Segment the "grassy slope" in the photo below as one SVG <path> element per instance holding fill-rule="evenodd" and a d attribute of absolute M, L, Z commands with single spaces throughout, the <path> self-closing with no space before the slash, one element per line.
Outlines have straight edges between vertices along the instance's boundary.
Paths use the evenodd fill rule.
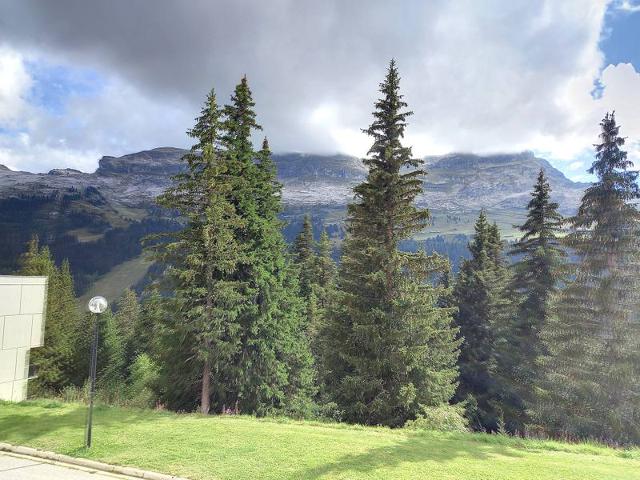
<path fill-rule="evenodd" d="M 98 278 L 84 294 L 78 300 L 79 304 L 85 307 L 89 299 L 96 295 L 104 296 L 110 303 L 118 300 L 126 288 L 134 286 L 138 281 L 142 279 L 149 269 L 151 262 L 145 259 L 144 254 L 130 260 L 120 263 L 104 275 Z"/>
<path fill-rule="evenodd" d="M 640 450 L 614 450 L 592 445 L 571 445 L 554 442 L 524 441 L 505 437 L 471 434 L 447 434 L 300 422 L 225 416 L 205 418 L 194 414 L 178 414 L 99 407 L 94 418 L 94 448 L 89 452 L 82 447 L 85 406 L 38 401 L 19 404 L 0 403 L 0 441 L 37 447 L 71 455 L 88 457 L 116 464 L 130 465 L 185 476 L 192 479 L 428 479 L 500 480 L 504 479 L 621 480 L 640 479 Z"/>

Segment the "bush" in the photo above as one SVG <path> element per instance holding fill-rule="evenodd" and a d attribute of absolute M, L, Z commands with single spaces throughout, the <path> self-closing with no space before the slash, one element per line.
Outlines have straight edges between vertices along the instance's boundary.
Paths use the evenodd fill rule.
<path fill-rule="evenodd" d="M 299 420 L 306 419 L 313 419 L 317 417 L 317 412 L 318 408 L 317 404 L 306 395 L 295 395 L 286 405 L 282 412 L 287 417 Z"/>
<path fill-rule="evenodd" d="M 156 401 L 156 396 L 153 387 L 158 378 L 159 374 L 157 365 L 154 362 L 147 354 L 144 353 L 137 356 L 130 368 L 130 372 L 128 392 L 128 405 L 141 408 L 150 408 L 154 406 Z"/>
<path fill-rule="evenodd" d="M 466 432 L 469 430 L 468 425 L 468 421 L 465 416 L 465 406 L 462 404 L 451 405 L 447 404 L 443 404 L 438 406 L 432 407 L 422 406 L 422 411 L 415 420 L 410 420 L 405 423 L 405 428 L 417 430 L 432 430 L 450 432 Z"/>

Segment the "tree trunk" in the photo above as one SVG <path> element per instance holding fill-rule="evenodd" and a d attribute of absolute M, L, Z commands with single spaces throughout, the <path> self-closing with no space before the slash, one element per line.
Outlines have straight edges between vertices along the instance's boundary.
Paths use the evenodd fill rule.
<path fill-rule="evenodd" d="M 204 364 L 202 378 L 201 403 L 201 413 L 208 415 L 210 408 L 210 385 L 211 369 L 209 361 L 205 361 Z"/>

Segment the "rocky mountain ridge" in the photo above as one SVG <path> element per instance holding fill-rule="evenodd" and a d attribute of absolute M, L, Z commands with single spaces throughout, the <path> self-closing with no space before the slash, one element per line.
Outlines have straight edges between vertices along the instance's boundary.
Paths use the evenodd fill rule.
<path fill-rule="evenodd" d="M 87 291 L 96 280 L 105 278 L 117 268 L 139 272 L 131 277 L 131 286 L 143 278 L 141 239 L 146 235 L 176 227 L 175 218 L 156 206 L 154 199 L 171 184 L 171 177 L 185 168 L 180 159 L 185 151 L 177 148 L 163 147 L 119 157 L 104 156 L 95 172 L 87 173 L 72 169 L 54 169 L 47 173 L 16 172 L 0 165 L 0 273 L 9 273 L 17 269 L 19 256 L 34 233 L 51 249 L 57 261 L 69 259 L 79 293 Z M 523 222 L 532 186 L 541 167 L 546 170 L 553 188 L 553 196 L 565 214 L 573 214 L 586 184 L 573 183 L 545 160 L 525 153 L 487 156 L 456 154 L 427 158 L 423 193 L 417 199 L 417 204 L 430 208 L 431 224 L 426 231 L 407 243 L 406 248 L 425 248 L 449 256 L 454 266 L 466 252 L 467 237 L 473 230 L 473 224 L 481 207 L 486 210 L 491 220 L 497 222 L 508 241 L 518 234 L 512 226 Z M 324 227 L 338 243 L 344 232 L 343 222 L 347 203 L 353 199 L 352 188 L 366 177 L 367 170 L 360 159 L 343 155 L 319 155 L 289 153 L 274 155 L 279 179 L 283 185 L 283 214 L 285 238 L 290 241 L 298 234 L 304 214 L 311 214 L 316 236 Z"/>
<path fill-rule="evenodd" d="M 572 182 L 545 160 L 534 156 L 530 151 L 516 154 L 505 154 L 486 156 L 459 153 L 427 158 L 424 190 L 417 204 L 452 213 L 462 210 L 524 208 L 538 171 L 543 168 L 550 180 L 556 199 L 565 213 L 573 212 L 587 184 Z M 183 165 L 180 159 L 186 150 L 164 147 L 117 157 L 107 156 L 100 158 L 98 170 L 90 174 L 71 169 L 56 169 L 44 174 L 14 171 L 0 165 L 0 199 L 31 194 L 45 196 L 69 190 L 82 191 L 89 187 L 96 188 L 114 207 L 143 208 L 170 185 L 172 176 L 182 170 Z M 274 154 L 279 179 L 283 184 L 283 201 L 285 205 L 294 207 L 319 205 L 332 206 L 346 205 L 352 197 L 352 187 L 366 178 L 366 169 L 360 159 L 343 155 L 317 155 L 294 153 Z"/>

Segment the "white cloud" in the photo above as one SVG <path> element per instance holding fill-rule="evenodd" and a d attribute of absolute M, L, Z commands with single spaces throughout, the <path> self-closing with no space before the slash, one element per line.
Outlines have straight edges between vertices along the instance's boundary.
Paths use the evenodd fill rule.
<path fill-rule="evenodd" d="M 606 112 L 615 111 L 617 123 L 621 126 L 621 135 L 627 137 L 626 149 L 630 159 L 640 166 L 640 75 L 631 64 L 622 63 L 617 65 L 608 65 L 601 73 L 600 80 L 603 90 L 599 98 L 593 98 L 586 90 L 586 82 L 581 88 L 568 89 L 563 101 L 567 109 L 572 112 L 571 129 L 563 134 L 541 134 L 533 140 L 537 153 L 552 159 L 562 170 L 567 164 L 569 177 L 578 180 L 591 178 L 583 172 L 591 165 L 593 158 L 593 144 L 597 143 L 600 130 L 599 124 Z"/>
<path fill-rule="evenodd" d="M 363 156 L 371 140 L 359 131 L 371 122 L 370 113 L 389 58 L 396 57 L 402 77 L 401 88 L 414 115 L 409 120 L 406 139 L 416 155 L 440 154 L 449 151 L 497 152 L 530 149 L 545 155 L 575 178 L 584 178 L 576 161 L 588 168 L 592 143 L 597 142 L 598 124 L 606 110 L 616 109 L 624 135 L 640 141 L 640 75 L 629 65 L 606 66 L 599 46 L 608 0 L 595 0 L 434 1 L 408 0 L 401 8 L 388 1 L 347 2 L 327 0 L 313 4 L 282 0 L 275 3 L 245 0 L 236 4 L 196 1 L 187 6 L 169 1 L 151 10 L 145 3 L 105 2 L 98 15 L 82 2 L 71 9 L 47 3 L 24 0 L 3 15 L 15 19 L 2 33 L 8 46 L 15 79 L 4 98 L 12 106 L 2 109 L 28 132 L 28 148 L 16 138 L 0 137 L 0 163 L 40 170 L 67 165 L 92 170 L 101 154 L 118 154 L 161 145 L 185 145 L 184 130 L 191 125 L 207 90 L 216 85 L 220 101 L 225 103 L 235 81 L 246 72 L 254 92 L 259 120 L 275 151 L 342 152 Z M 105 78 L 105 86 L 95 97 L 72 96 L 67 100 L 65 116 L 58 117 L 24 102 L 30 79 L 23 65 L 15 60 L 21 56 L 41 56 L 51 62 L 95 69 Z M 143 14 L 154 27 L 154 36 L 133 20 Z M 598 77 L 604 88 L 600 99 L 590 96 Z M 638 144 L 628 144 L 633 157 L 638 158 Z M 622 1 L 618 8 L 635 8 L 632 2 Z"/>
<path fill-rule="evenodd" d="M 605 88 L 601 99 L 595 102 L 601 107 L 595 111 L 598 114 L 605 110 L 615 110 L 617 120 L 621 126 L 621 133 L 628 138 L 626 146 L 630 156 L 636 162 L 640 161 L 640 72 L 636 71 L 631 64 L 624 63 L 616 65 L 610 65 L 603 71 L 602 82 Z"/>
<path fill-rule="evenodd" d="M 640 3 L 635 3 L 631 0 L 618 0 L 616 7 L 620 10 L 631 13 L 640 12 Z"/>
<path fill-rule="evenodd" d="M 130 84 L 115 76 L 108 77 L 103 88 L 94 95 L 79 95 L 72 92 L 65 101 L 64 115 L 25 100 L 34 81 L 25 67 L 26 59 L 16 51 L 5 48 L 0 54 L 0 108 L 0 127 L 16 128 L 7 132 L 0 131 L 0 163 L 10 168 L 31 171 L 47 171 L 53 168 L 67 167 L 93 172 L 101 155 L 119 155 L 159 146 L 186 146 L 185 131 L 193 119 L 186 101 L 167 97 L 160 102 L 141 93 Z"/>
<path fill-rule="evenodd" d="M 25 98 L 31 87 L 31 78 L 27 72 L 22 59 L 21 55 L 17 52 L 6 47 L 0 46 L 0 126 L 4 125 L 9 127 L 13 125 L 16 120 L 24 115 L 27 105 Z"/>

